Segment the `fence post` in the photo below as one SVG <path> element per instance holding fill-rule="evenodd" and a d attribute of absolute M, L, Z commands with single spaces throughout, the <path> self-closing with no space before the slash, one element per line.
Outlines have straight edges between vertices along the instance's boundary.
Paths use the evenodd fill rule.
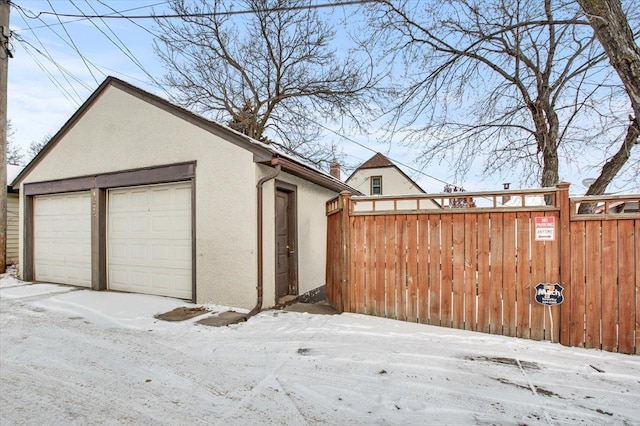
<path fill-rule="evenodd" d="M 557 189 L 557 205 L 560 209 L 559 216 L 559 227 L 558 231 L 559 247 L 560 284 L 564 289 L 564 302 L 560 306 L 560 315 L 559 342 L 563 345 L 570 346 L 570 329 L 572 321 L 571 308 L 572 303 L 571 296 L 571 243 L 570 210 L 571 206 L 569 198 L 569 190 L 570 184 L 566 182 L 561 182 L 556 185 Z"/>
<path fill-rule="evenodd" d="M 341 215 L 340 222 L 341 255 L 340 274 L 340 290 L 342 294 L 340 299 L 342 306 L 337 307 L 341 312 L 345 312 L 345 307 L 350 307 L 350 253 L 351 249 L 350 244 L 350 221 L 349 221 L 351 206 L 351 192 L 345 190 L 340 193 L 339 204 L 341 208 L 340 215 Z"/>

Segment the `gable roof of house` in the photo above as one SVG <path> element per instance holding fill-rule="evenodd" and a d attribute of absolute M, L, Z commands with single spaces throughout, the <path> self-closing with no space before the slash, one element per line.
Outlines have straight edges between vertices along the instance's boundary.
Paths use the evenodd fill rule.
<path fill-rule="evenodd" d="M 18 187 L 20 183 L 43 159 L 84 115 L 104 92 L 110 87 L 115 87 L 123 91 L 201 128 L 253 153 L 255 162 L 271 166 L 281 165 L 283 171 L 294 175 L 321 186 L 338 192 L 346 190 L 359 195 L 358 191 L 330 175 L 303 163 L 271 146 L 251 138 L 228 127 L 203 117 L 177 105 L 117 78 L 109 76 L 103 82 L 61 128 L 10 184 L 14 187 Z"/>
<path fill-rule="evenodd" d="M 398 167 L 389 159 L 384 155 L 378 152 L 368 160 L 366 161 L 353 171 L 351 175 L 347 178 L 345 182 L 348 183 L 351 178 L 360 170 L 380 168 L 394 168 L 422 193 L 426 193 L 419 185 Z"/>

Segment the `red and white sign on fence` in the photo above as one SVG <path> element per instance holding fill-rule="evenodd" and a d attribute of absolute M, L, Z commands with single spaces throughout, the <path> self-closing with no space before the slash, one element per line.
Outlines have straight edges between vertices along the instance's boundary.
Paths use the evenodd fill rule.
<path fill-rule="evenodd" d="M 555 217 L 549 216 L 543 217 L 535 217 L 535 241 L 555 241 Z"/>

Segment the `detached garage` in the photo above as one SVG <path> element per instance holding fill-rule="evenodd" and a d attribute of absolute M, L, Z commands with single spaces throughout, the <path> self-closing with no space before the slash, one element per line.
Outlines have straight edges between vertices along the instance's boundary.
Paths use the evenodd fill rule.
<path fill-rule="evenodd" d="M 20 190 L 20 273 L 23 279 L 74 285 L 93 289 L 133 292 L 180 298 L 200 303 L 213 303 L 251 309 L 274 305 L 283 298 L 314 291 L 324 285 L 326 224 L 324 213 L 325 202 L 349 187 L 332 177 L 283 155 L 271 147 L 188 111 L 120 80 L 109 76 L 13 182 L 13 187 Z"/>

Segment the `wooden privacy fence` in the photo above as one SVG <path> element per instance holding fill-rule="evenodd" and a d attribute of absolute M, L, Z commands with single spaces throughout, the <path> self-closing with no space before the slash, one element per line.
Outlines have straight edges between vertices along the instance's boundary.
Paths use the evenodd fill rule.
<path fill-rule="evenodd" d="M 538 340 L 549 340 L 567 345 L 638 354 L 640 343 L 640 213 L 617 213 L 613 206 L 625 203 L 637 206 L 640 196 L 568 198 L 569 184 L 560 184 L 555 189 L 404 196 L 357 197 L 345 192 L 327 203 L 327 300 L 340 310 L 435 325 Z M 561 284 L 565 301 L 555 306 L 545 306 L 535 301 L 535 286 L 541 283 Z M 578 215 L 577 208 L 584 203 L 598 203 L 601 211 L 596 214 Z"/>

